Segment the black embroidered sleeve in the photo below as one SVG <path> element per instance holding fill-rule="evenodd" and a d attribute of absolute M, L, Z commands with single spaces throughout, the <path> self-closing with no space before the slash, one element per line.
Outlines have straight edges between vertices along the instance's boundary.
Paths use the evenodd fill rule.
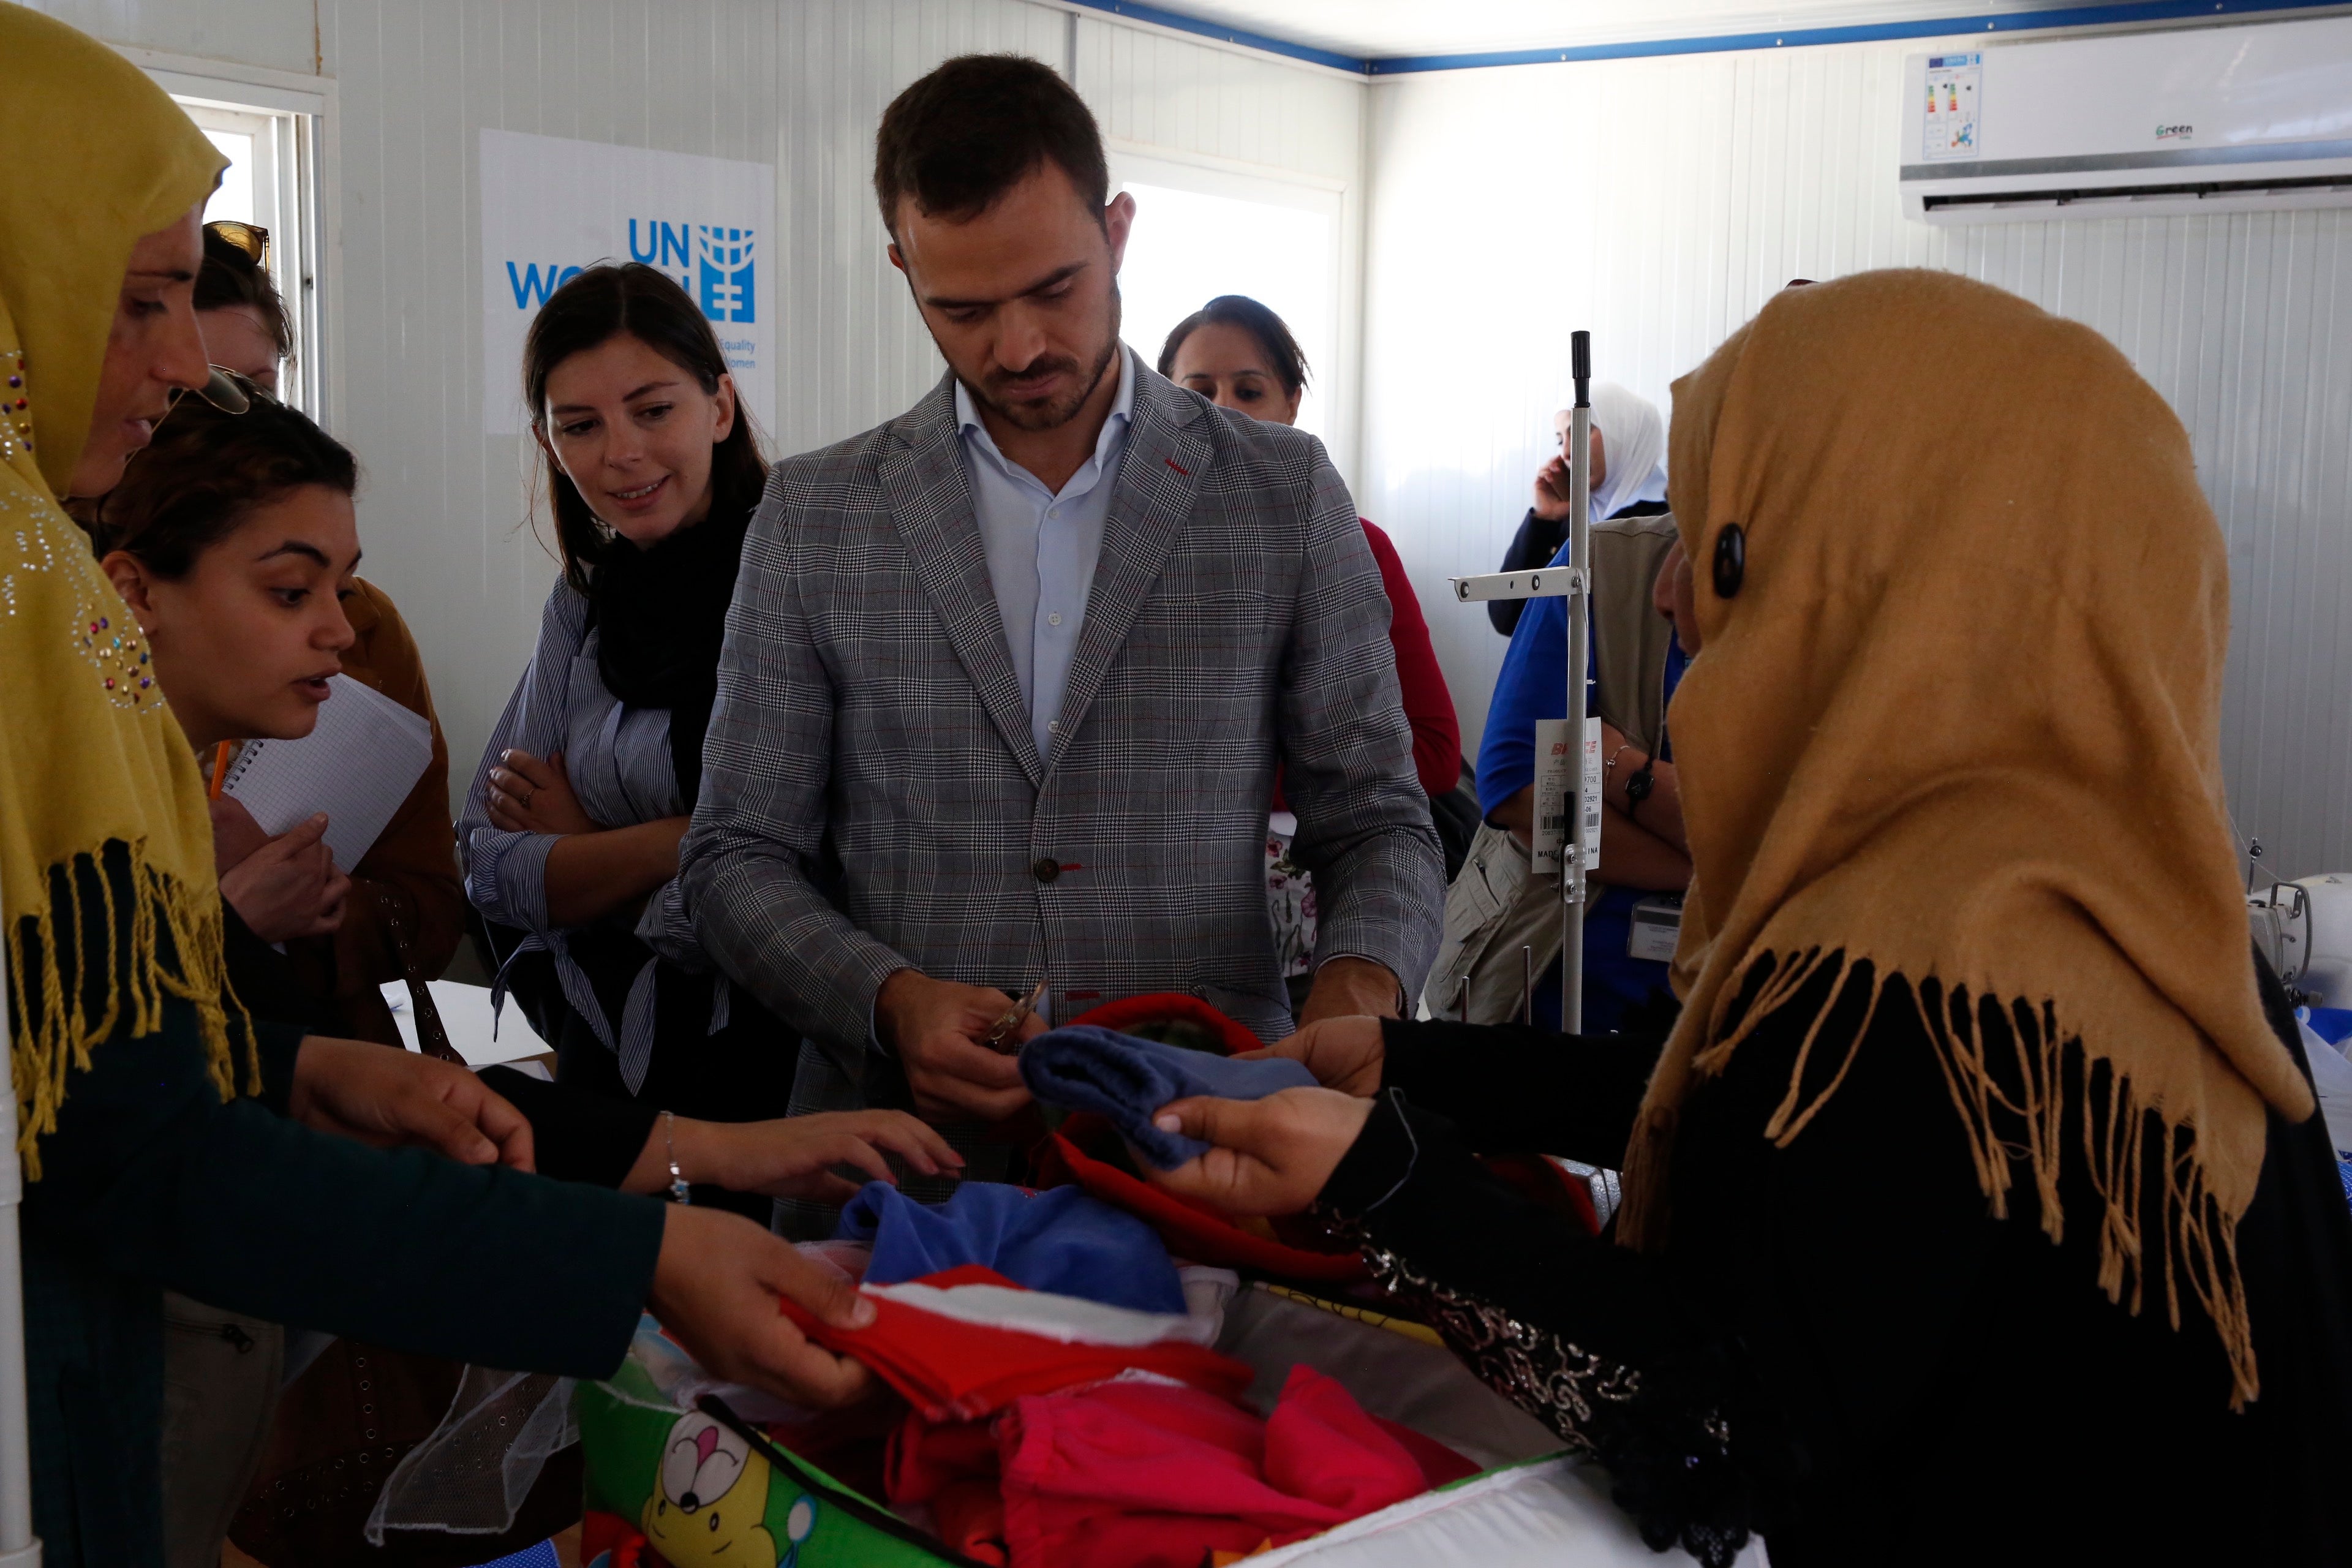
<path fill-rule="evenodd" d="M 1326 1185 L 1319 1205 L 1354 1229 L 1375 1277 L 1421 1313 L 1480 1378 L 1559 1434 L 1566 1445 L 1612 1471 L 1617 1499 L 1656 1550 L 1679 1542 L 1710 1568 L 1727 1566 L 1746 1542 L 1752 1512 L 1748 1489 L 1734 1462 L 1731 1428 L 1724 1412 L 1730 1386 L 1728 1360 L 1675 1300 L 1653 1262 L 1582 1231 L 1491 1174 L 1468 1153 L 1450 1122 L 1412 1105 L 1395 1089 L 1383 1096 L 1356 1144 Z"/>

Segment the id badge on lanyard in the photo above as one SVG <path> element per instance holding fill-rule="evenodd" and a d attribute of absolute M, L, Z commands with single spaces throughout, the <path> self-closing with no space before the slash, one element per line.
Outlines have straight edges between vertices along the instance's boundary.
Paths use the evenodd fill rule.
<path fill-rule="evenodd" d="M 1655 893 L 1640 900 L 1632 909 L 1629 928 L 1628 954 L 1633 960 L 1671 963 L 1678 942 L 1683 906 L 1683 894 Z"/>

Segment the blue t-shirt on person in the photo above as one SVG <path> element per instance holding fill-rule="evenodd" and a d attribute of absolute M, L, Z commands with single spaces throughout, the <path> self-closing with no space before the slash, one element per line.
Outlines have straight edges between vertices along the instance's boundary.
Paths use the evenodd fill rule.
<path fill-rule="evenodd" d="M 1535 782 L 1536 766 L 1535 726 L 1539 720 L 1563 718 L 1567 712 L 1566 615 L 1563 597 L 1531 600 L 1511 637 L 1492 698 L 1476 763 L 1476 779 L 1481 812 L 1489 818 L 1503 803 Z M 1612 888 L 1587 909 L 1584 928 L 1584 1029 L 1591 1034 L 1615 1029 L 1626 1010 L 1665 984 L 1668 964 L 1629 956 L 1632 909 L 1648 894 L 1637 889 Z M 1537 1023 L 1556 1029 L 1560 1016 L 1558 956 L 1553 955 L 1536 990 Z M 1687 662 L 1677 638 L 1670 637 L 1663 684 L 1664 696 L 1670 700 Z M 1597 650 L 1588 622 L 1586 714 L 1595 712 Z M 1662 745 L 1660 759 L 1671 761 L 1670 741 Z M 1568 552 L 1565 545 L 1550 564 L 1563 564 Z"/>

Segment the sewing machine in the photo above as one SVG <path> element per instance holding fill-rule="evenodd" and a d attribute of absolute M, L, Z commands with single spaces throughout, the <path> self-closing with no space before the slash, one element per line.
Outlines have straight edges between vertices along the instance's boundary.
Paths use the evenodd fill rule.
<path fill-rule="evenodd" d="M 2352 872 L 2323 874 L 2248 893 L 2249 917 L 2255 942 L 2298 1001 L 2316 1007 L 2352 1008 Z"/>

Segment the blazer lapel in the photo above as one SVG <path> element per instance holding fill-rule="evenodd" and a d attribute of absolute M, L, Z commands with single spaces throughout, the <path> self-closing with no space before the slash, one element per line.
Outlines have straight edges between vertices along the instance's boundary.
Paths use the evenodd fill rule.
<path fill-rule="evenodd" d="M 1054 749 L 1056 757 L 1078 729 L 1186 523 L 1213 451 L 1199 424 L 1200 407 L 1137 359 L 1137 380 L 1128 447 L 1106 522 L 1084 622 L 1059 713 L 1060 733 Z"/>
<path fill-rule="evenodd" d="M 883 458 L 878 477 L 902 542 L 953 648 L 999 731 L 1035 784 L 1042 782 L 1044 767 L 1036 754 L 1027 709 L 1022 696 L 984 554 L 961 454 L 950 374 L 897 424 L 899 441 Z"/>

